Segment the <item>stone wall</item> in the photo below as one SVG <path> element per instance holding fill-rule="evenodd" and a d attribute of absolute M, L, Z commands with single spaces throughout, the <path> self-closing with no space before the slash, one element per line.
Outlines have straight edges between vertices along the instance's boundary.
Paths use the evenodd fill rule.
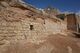
<path fill-rule="evenodd" d="M 75 14 L 70 14 L 66 16 L 67 18 L 67 29 L 73 31 L 78 32 L 77 27 L 78 29 L 77 25 L 78 23 L 77 22 L 77 18 Z"/>
<path fill-rule="evenodd" d="M 43 15 L 42 16 L 36 15 L 38 14 L 28 15 L 29 10 L 25 10 L 27 11 L 17 8 L 8 8 L 6 9 L 1 11 L 0 16 L 1 17 L 0 20 L 0 37 L 2 37 L 2 40 L 9 40 L 7 41 L 14 40 L 21 40 L 26 39 L 30 42 L 32 42 L 38 44 L 38 43 L 44 41 L 40 39 L 44 39 L 42 38 L 46 37 L 50 34 L 54 34 L 64 32 L 66 29 L 66 25 L 60 21 L 54 21 L 55 19 L 54 18 L 52 19 L 46 17 L 45 19 Z M 33 30 L 30 30 L 30 25 L 33 25 Z M 35 16 L 35 20 L 34 18 Z"/>

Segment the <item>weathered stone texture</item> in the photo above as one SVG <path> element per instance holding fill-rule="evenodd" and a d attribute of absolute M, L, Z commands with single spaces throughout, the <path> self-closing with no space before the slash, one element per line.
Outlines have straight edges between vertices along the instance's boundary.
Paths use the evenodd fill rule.
<path fill-rule="evenodd" d="M 76 38 L 75 38 L 68 36 L 64 36 L 67 35 L 66 30 L 67 29 L 66 26 L 65 22 L 62 21 L 58 19 L 53 15 L 51 16 L 40 13 L 35 12 L 32 10 L 30 10 L 34 8 L 23 9 L 19 7 L 10 6 L 5 8 L 4 8 L 0 10 L 0 53 L 73 53 L 71 52 L 76 53 L 80 53 L 79 49 L 80 49 L 79 43 Z M 37 11 L 36 8 L 35 11 Z M 77 43 L 79 44 L 76 44 Z"/>
<path fill-rule="evenodd" d="M 0 20 L 1 18 L 0 25 L 0 35 L 1 37 L 5 37 L 5 39 L 10 39 L 8 40 L 13 39 L 19 39 L 17 40 L 25 39 L 25 38 L 32 42 L 34 42 L 38 41 L 39 42 L 38 40 L 40 40 L 40 38 L 44 37 L 50 34 L 59 33 L 60 33 L 65 30 L 66 30 L 66 28 L 63 22 L 62 24 L 61 21 L 56 22 L 58 23 L 54 22 L 54 20 L 51 21 L 48 17 L 47 19 L 47 17 L 43 19 L 42 17 L 38 15 L 38 17 L 34 12 L 31 16 L 30 14 L 28 15 L 29 10 L 24 11 L 26 10 L 22 10 L 18 8 L 8 8 L 3 10 L 2 10 L 0 14 L 1 15 L 0 18 L 1 16 Z M 30 25 L 33 25 L 33 27 L 35 29 L 31 30 L 30 29 Z M 44 23 L 45 20 L 45 25 Z M 14 9 L 16 10 L 13 10 Z"/>

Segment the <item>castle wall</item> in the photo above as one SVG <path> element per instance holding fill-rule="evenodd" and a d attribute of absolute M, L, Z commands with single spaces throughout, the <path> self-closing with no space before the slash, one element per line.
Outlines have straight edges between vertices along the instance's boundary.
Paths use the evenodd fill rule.
<path fill-rule="evenodd" d="M 41 38 L 44 37 L 45 37 L 50 34 L 57 33 L 59 33 L 63 30 L 61 29 L 65 30 L 59 26 L 59 25 L 55 23 L 50 23 L 49 21 L 51 20 L 47 21 L 49 20 L 46 20 L 46 24 L 39 23 L 35 22 L 27 21 L 29 20 L 25 20 L 21 22 L 11 22 L 1 21 L 0 24 L 0 37 L 3 37 L 3 39 L 9 39 L 7 40 L 13 39 L 11 40 L 17 39 L 15 40 L 27 39 L 33 41 L 35 38 L 35 40 L 39 38 L 39 40 L 41 36 Z M 30 30 L 30 25 L 33 25 L 33 30 Z M 63 27 L 63 26 L 62 25 L 62 27 Z"/>
<path fill-rule="evenodd" d="M 29 12 L 27 11 L 25 12 L 21 10 L 20 9 L 16 9 L 13 11 L 14 10 L 11 11 L 7 10 L 9 11 L 5 11 L 2 13 L 0 13 L 4 15 L 1 15 L 0 22 L 0 36 L 2 39 L 3 40 L 9 40 L 7 41 L 14 40 L 22 40 L 26 39 L 30 42 L 37 43 L 42 42 L 43 40 L 41 42 L 41 39 L 44 39 L 42 38 L 49 36 L 47 35 L 54 34 L 64 32 L 66 29 L 66 25 L 60 21 L 55 22 L 53 18 L 53 20 L 49 18 L 45 19 L 39 18 L 41 17 L 36 17 L 35 20 L 32 16 L 32 18 L 29 18 L 29 16 L 26 16 L 25 13 L 28 14 L 26 12 Z M 33 29 L 31 30 L 30 28 L 31 24 Z M 35 13 L 34 15 L 36 16 Z M 45 20 L 45 24 L 44 22 Z M 20 11 L 17 11 L 18 10 Z"/>
<path fill-rule="evenodd" d="M 77 27 L 78 29 L 77 25 L 78 23 L 77 22 L 77 18 L 75 14 L 71 14 L 67 15 L 67 29 L 73 31 L 78 32 Z"/>

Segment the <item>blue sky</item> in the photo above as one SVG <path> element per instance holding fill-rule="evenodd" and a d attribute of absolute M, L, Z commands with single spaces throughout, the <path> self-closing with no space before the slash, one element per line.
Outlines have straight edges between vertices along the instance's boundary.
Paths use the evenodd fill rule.
<path fill-rule="evenodd" d="M 45 7 L 50 6 L 60 9 L 60 11 L 67 11 L 76 12 L 80 10 L 80 0 L 23 0 L 28 3 L 29 3 L 38 8 L 47 8 Z"/>

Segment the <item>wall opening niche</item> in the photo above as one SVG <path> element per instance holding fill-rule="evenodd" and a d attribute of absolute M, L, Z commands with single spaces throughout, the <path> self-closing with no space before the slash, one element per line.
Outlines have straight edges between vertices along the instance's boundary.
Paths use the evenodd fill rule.
<path fill-rule="evenodd" d="M 32 25 L 30 25 L 30 30 L 33 30 L 34 28 L 34 26 Z"/>

